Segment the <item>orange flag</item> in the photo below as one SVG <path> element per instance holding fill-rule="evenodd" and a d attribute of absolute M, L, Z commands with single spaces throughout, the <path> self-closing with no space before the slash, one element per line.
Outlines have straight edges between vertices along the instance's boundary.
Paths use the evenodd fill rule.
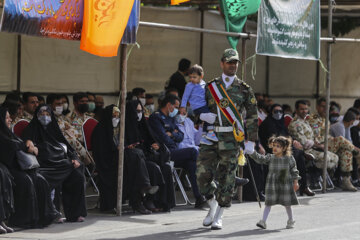
<path fill-rule="evenodd" d="M 80 48 L 81 49 L 95 55 L 107 57 L 117 56 L 118 48 L 128 21 L 134 2 L 134 0 L 84 0 L 84 12 Z"/>
<path fill-rule="evenodd" d="M 189 0 L 171 0 L 171 5 L 179 5 L 181 3 L 191 1 Z"/>

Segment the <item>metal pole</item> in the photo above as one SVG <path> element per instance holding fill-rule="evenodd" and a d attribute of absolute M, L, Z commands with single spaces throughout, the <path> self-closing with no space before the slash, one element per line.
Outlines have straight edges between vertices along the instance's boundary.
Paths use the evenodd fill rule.
<path fill-rule="evenodd" d="M 127 66 L 127 44 L 121 44 L 121 74 L 120 72 L 121 77 L 120 94 L 120 122 L 119 145 L 119 152 L 118 173 L 118 177 L 117 200 L 117 208 L 116 210 L 117 216 L 121 216 L 122 198 L 123 182 L 124 150 L 124 146 L 125 124 L 125 116 L 126 96 Z"/>
<path fill-rule="evenodd" d="M 269 96 L 270 94 L 270 57 L 268 56 L 266 56 L 266 65 L 265 72 L 266 70 L 265 81 L 265 90 L 267 95 Z"/>
<path fill-rule="evenodd" d="M 246 38 L 242 38 L 242 54 L 241 61 L 242 65 L 241 68 L 241 72 L 242 80 L 244 80 L 245 82 L 246 76 L 246 43 L 247 39 Z M 243 188 L 244 187 L 240 186 L 238 188 L 237 194 L 238 192 L 238 198 L 239 202 L 243 202 Z M 239 166 L 238 169 L 238 176 L 241 178 L 243 178 L 243 166 Z M 247 26 L 246 22 L 243 28 L 243 32 L 246 32 Z"/>
<path fill-rule="evenodd" d="M 164 29 L 177 30 L 187 31 L 194 32 L 199 32 L 218 35 L 229 36 L 237 37 L 242 38 L 256 38 L 257 36 L 256 34 L 250 33 L 238 33 L 222 31 L 219 30 L 205 29 L 175 25 L 165 24 L 160 23 L 146 22 L 140 21 L 138 26 L 147 27 L 151 27 Z M 344 38 L 326 37 L 322 37 L 321 36 L 320 41 L 327 42 L 332 42 L 336 41 L 337 43 L 346 42 L 360 43 L 360 39 L 352 38 Z"/>
<path fill-rule="evenodd" d="M 204 34 L 202 31 L 200 34 L 200 55 L 199 57 L 200 61 L 199 60 L 200 66 L 203 66 L 203 52 L 204 38 Z M 202 6 L 200 6 L 201 21 L 200 24 L 201 29 L 205 28 L 204 27 L 204 10 Z"/>
<path fill-rule="evenodd" d="M 323 177 L 323 187 L 322 192 L 325 193 L 326 191 L 327 164 L 328 146 L 328 142 L 329 122 L 329 111 L 330 95 L 330 91 L 331 69 L 331 42 L 327 43 L 327 67 L 328 73 L 327 71 L 326 88 L 326 110 L 325 129 L 325 133 L 324 156 Z M 332 38 L 332 13 L 333 5 L 332 0 L 328 0 L 328 36 Z"/>
<path fill-rule="evenodd" d="M 20 93 L 21 91 L 21 35 L 18 35 L 17 38 L 17 79 L 16 92 Z"/>

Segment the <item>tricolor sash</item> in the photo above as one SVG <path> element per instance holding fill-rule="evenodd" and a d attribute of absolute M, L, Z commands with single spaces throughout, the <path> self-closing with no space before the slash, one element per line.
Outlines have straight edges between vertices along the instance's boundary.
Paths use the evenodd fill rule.
<path fill-rule="evenodd" d="M 227 93 L 222 84 L 216 84 L 216 81 L 212 81 L 208 86 L 208 88 L 214 100 L 221 111 L 230 124 L 234 126 L 234 135 L 237 141 L 241 142 L 244 141 L 245 134 L 244 133 L 244 129 L 243 120 L 241 115 Z M 235 127 L 236 124 L 236 129 Z"/>

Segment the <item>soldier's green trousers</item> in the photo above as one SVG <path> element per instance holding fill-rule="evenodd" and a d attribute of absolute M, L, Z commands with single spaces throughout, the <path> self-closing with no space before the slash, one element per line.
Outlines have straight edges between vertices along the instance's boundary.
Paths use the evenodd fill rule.
<path fill-rule="evenodd" d="M 230 207 L 235 183 L 235 177 L 237 168 L 239 152 L 239 144 L 234 139 L 233 132 L 229 133 L 217 133 L 217 135 L 219 142 L 211 146 L 205 145 L 201 145 L 199 156 L 197 160 L 197 171 L 196 173 L 198 186 L 201 194 L 206 196 L 208 199 L 215 195 L 218 202 L 221 207 Z M 217 187 L 214 181 L 216 178 L 218 185 Z"/>

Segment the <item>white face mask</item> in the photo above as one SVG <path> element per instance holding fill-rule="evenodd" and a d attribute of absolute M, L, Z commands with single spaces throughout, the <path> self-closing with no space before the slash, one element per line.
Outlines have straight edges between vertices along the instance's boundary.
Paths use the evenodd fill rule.
<path fill-rule="evenodd" d="M 63 109 L 66 110 L 68 109 L 68 103 L 64 103 L 63 105 Z"/>
<path fill-rule="evenodd" d="M 142 117 L 142 113 L 137 113 L 138 118 L 137 121 L 141 121 Z"/>
<path fill-rule="evenodd" d="M 139 98 L 140 103 L 141 101 L 142 106 L 145 106 L 146 102 L 146 99 L 144 98 Z"/>
<path fill-rule="evenodd" d="M 154 104 L 150 104 L 152 105 L 148 105 L 144 106 L 151 112 L 149 113 L 153 113 L 155 111 L 155 107 Z"/>
<path fill-rule="evenodd" d="M 360 121 L 359 120 L 355 120 L 352 126 L 357 126 L 358 125 Z"/>
<path fill-rule="evenodd" d="M 118 126 L 120 119 L 118 118 L 112 118 L 112 124 L 114 128 Z"/>
<path fill-rule="evenodd" d="M 63 106 L 56 106 L 55 109 L 54 113 L 58 116 L 60 116 L 62 114 L 63 110 Z"/>

